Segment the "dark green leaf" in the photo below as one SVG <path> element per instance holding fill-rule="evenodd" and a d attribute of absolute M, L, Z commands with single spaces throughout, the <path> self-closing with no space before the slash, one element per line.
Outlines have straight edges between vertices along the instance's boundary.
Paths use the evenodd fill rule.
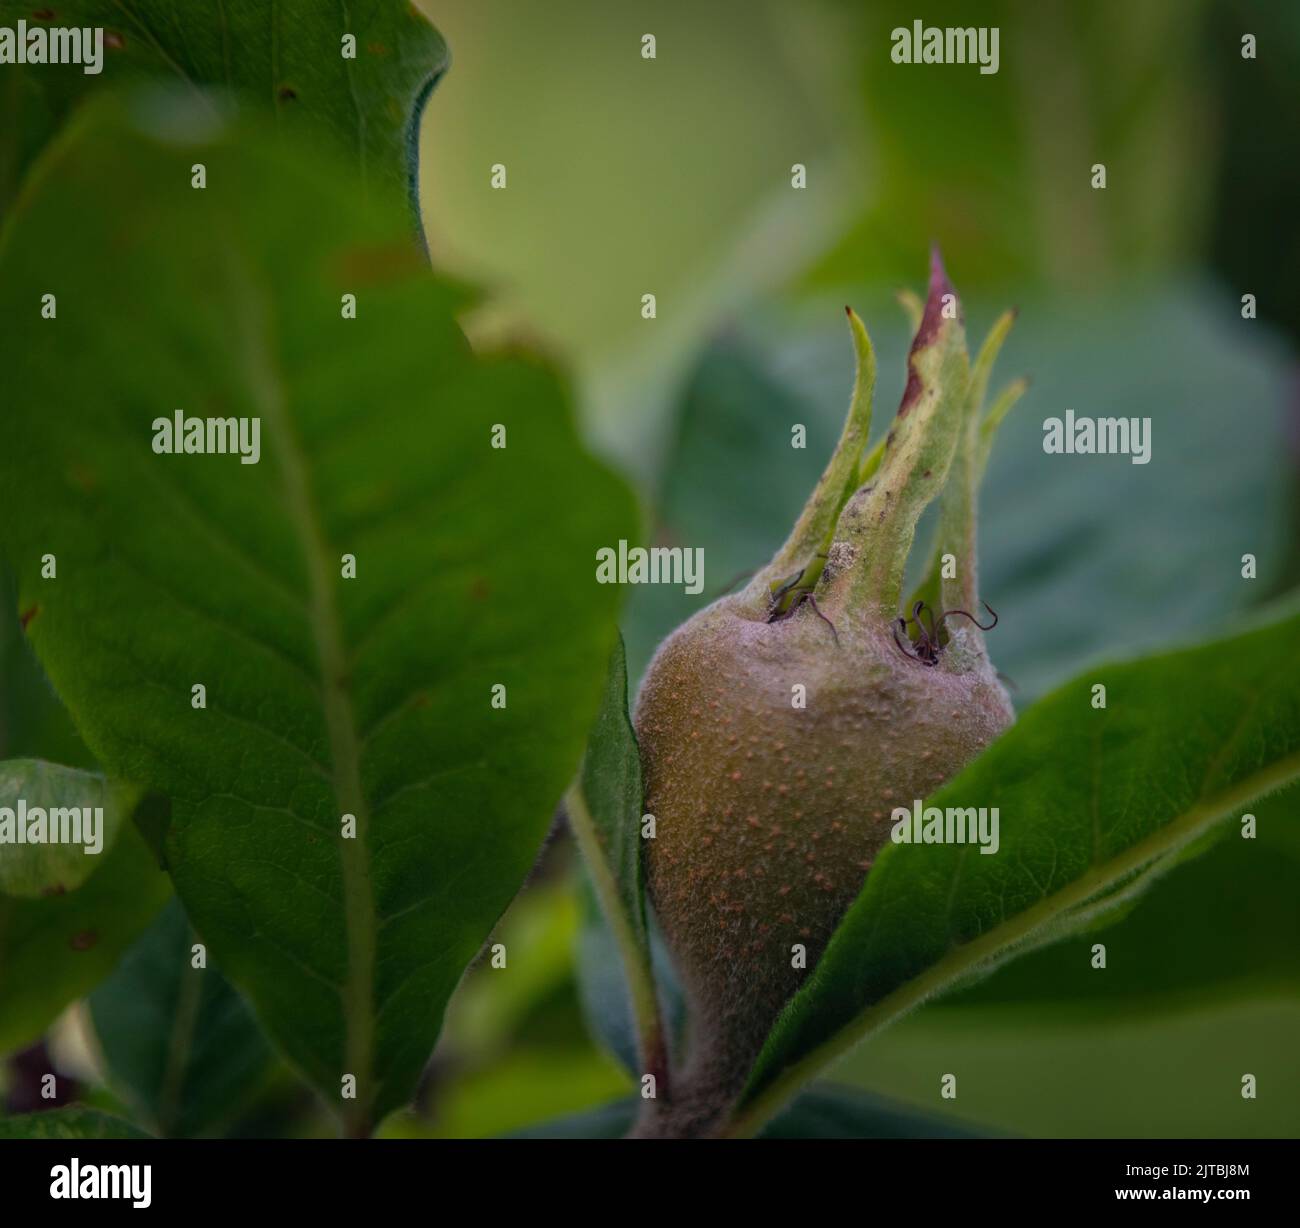
<path fill-rule="evenodd" d="M 198 941 L 179 902 L 174 899 L 89 999 L 95 1031 L 112 1076 L 163 1136 L 191 1136 L 205 1132 L 237 1110 L 242 1100 L 263 1076 L 271 1055 L 246 1004 L 215 967 L 193 968 L 192 945 Z"/>
<path fill-rule="evenodd" d="M 35 15 L 40 9 L 24 0 L 0 0 L 0 23 L 12 27 L 22 18 L 31 26 L 102 27 L 105 31 L 103 73 L 87 75 L 80 65 L 5 66 L 6 122 L 0 132 L 0 215 L 6 210 L 28 165 L 86 95 L 109 86 L 155 81 L 188 88 L 190 104 L 211 114 L 216 105 L 202 87 L 234 91 L 288 140 L 327 134 L 352 155 L 366 182 L 414 192 L 416 142 L 422 105 L 449 61 L 445 43 L 416 7 L 405 0 L 379 0 L 363 5 L 327 5 L 315 0 L 229 0 L 181 9 L 171 0 L 63 0 L 46 20 Z M 343 58 L 343 37 L 356 36 L 356 59 Z M 188 181 L 189 163 L 175 170 Z"/>
<path fill-rule="evenodd" d="M 588 919 L 583 931 L 585 941 L 606 944 L 613 942 L 623 965 L 621 974 L 601 960 L 601 969 L 585 986 L 602 1014 L 630 1004 L 639 1041 L 634 1047 L 643 1070 L 661 1073 L 666 1069 L 666 1051 L 656 995 L 643 884 L 641 823 L 643 794 L 639 750 L 628 714 L 626 661 L 621 635 L 610 660 L 602 706 L 590 735 L 579 778 L 566 801 L 570 824 L 586 860 L 590 887 L 607 925 L 591 914 L 592 899 L 587 898 Z M 625 1058 L 625 1037 L 617 1037 L 615 1053 Z"/>
<path fill-rule="evenodd" d="M 91 991 L 116 964 L 121 955 L 151 921 L 170 894 L 171 885 L 136 830 L 128 823 L 89 879 L 75 891 L 40 899 L 0 898 L 0 1053 L 12 1052 L 35 1040 L 67 1005 Z"/>
<path fill-rule="evenodd" d="M 649 956 L 641 856 L 641 826 L 643 794 L 639 750 L 628 714 L 628 693 L 625 651 L 620 635 L 611 657 L 601 707 L 590 734 L 578 781 L 598 845 L 586 851 L 600 853 L 595 869 L 612 877 L 620 915 L 642 956 Z"/>
<path fill-rule="evenodd" d="M 642 1066 L 638 1030 L 628 989 L 626 969 L 613 930 L 602 912 L 587 874 L 580 869 L 578 887 L 580 921 L 574 954 L 580 1000 L 591 1036 L 629 1072 L 638 1073 Z"/>
<path fill-rule="evenodd" d="M 0 315 L 10 321 L 12 411 L 0 427 L 4 543 L 16 571 L 30 639 L 96 756 L 111 771 L 172 798 L 166 858 L 191 919 L 226 974 L 248 994 L 268 1031 L 336 1106 L 345 1075 L 356 1076 L 359 1098 L 341 1103 L 355 1131 L 407 1097 L 432 1047 L 447 998 L 529 868 L 594 717 L 614 629 L 617 589 L 595 583 L 596 548 L 636 532 L 629 492 L 580 449 L 559 379 L 523 355 L 476 360 L 453 320 L 460 294 L 428 273 L 390 209 L 364 205 L 344 174 L 245 132 L 185 144 L 88 111 L 38 170 L 0 252 Z M 184 412 L 260 418 L 261 462 L 245 465 L 234 455 L 154 455 L 153 422 Z M 176 168 L 206 160 L 210 187 L 193 192 Z M 61 293 L 57 320 L 40 319 L 39 298 L 52 285 Z M 58 555 L 58 581 L 41 580 L 41 553 Z M 358 294 L 357 318 L 341 318 L 341 294 Z M 507 426 L 508 448 L 490 447 L 493 423 Z M 341 578 L 344 553 L 356 555 L 356 579 Z M 343 837 L 342 815 L 356 816 L 356 839 Z M 507 707 L 491 706 L 495 685 L 507 687 Z M 206 686 L 206 709 L 192 706 L 194 685 Z"/>
<path fill-rule="evenodd" d="M 1294 995 L 1300 988 L 1300 963 L 1296 956 L 1296 935 L 1300 933 L 1300 824 L 1295 821 L 1300 791 L 1293 787 L 1251 806 L 1258 819 L 1258 837 L 1250 842 L 1228 828 L 1205 853 L 1156 881 L 1123 918 L 1028 954 L 941 1003 L 946 1006 L 1035 1006 L 1061 1013 L 1116 1016 L 1117 1012 L 1140 1013 L 1159 1007 L 1201 1006 L 1212 996 Z M 1108 962 L 1104 976 L 1091 967 L 1092 943 L 1105 943 Z"/>
<path fill-rule="evenodd" d="M 1300 615 L 1196 649 L 1091 671 L 1039 703 L 974 763 L 929 801 L 936 807 L 999 807 L 1000 851 L 988 857 L 970 844 L 892 844 L 885 848 L 814 972 L 780 1017 L 754 1070 L 740 1130 L 748 1130 L 835 1054 L 916 1004 L 992 967 L 1028 943 L 1077 924 L 1140 889 L 1219 822 L 1300 775 Z M 1106 686 L 1106 708 L 1092 707 L 1093 685 Z"/>
<path fill-rule="evenodd" d="M 21 625 L 14 579 L 8 568 L 0 561 L 0 759 L 39 758 L 80 768 L 94 768 L 94 762 L 65 709 L 55 695 L 39 663 L 26 641 Z"/>
<path fill-rule="evenodd" d="M 38 898 L 76 889 L 95 871 L 116 840 L 122 820 L 131 813 L 140 795 L 133 787 L 107 781 L 102 775 L 33 759 L 0 761 L 0 807 L 10 810 L 14 830 L 8 834 L 12 844 L 0 836 L 0 896 Z M 17 843 L 21 827 L 24 841 L 32 835 L 31 810 L 44 812 L 39 843 Z M 57 811 L 78 810 L 75 819 Z"/>
<path fill-rule="evenodd" d="M 14 1140 L 33 1139 L 56 1140 L 105 1139 L 112 1140 L 141 1139 L 151 1137 L 124 1120 L 97 1110 L 74 1107 L 0 1118 L 0 1140 Z"/>
<path fill-rule="evenodd" d="M 634 1016 L 626 966 L 610 926 L 600 908 L 588 879 L 582 874 L 578 886 L 580 924 L 574 956 L 582 1009 L 593 1037 L 630 1072 L 637 1075 L 645 1072 L 640 1053 L 638 1024 Z M 648 927 L 654 991 L 667 1035 L 676 1042 L 682 1038 L 685 1025 L 685 1003 L 667 949 L 652 919 Z"/>

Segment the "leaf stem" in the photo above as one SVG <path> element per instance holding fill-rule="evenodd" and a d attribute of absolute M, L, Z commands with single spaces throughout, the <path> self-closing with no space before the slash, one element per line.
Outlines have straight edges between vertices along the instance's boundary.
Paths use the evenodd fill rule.
<path fill-rule="evenodd" d="M 614 934 L 623 964 L 638 1035 L 643 1073 L 654 1075 L 659 1095 L 668 1095 L 669 1068 L 665 1033 L 659 1008 L 649 953 L 634 935 L 593 819 L 579 785 L 575 783 L 568 793 L 565 803 L 570 825 L 588 868 L 599 904 Z"/>
<path fill-rule="evenodd" d="M 203 985 L 203 972 L 190 966 L 188 947 L 198 939 L 192 928 L 186 926 L 187 949 L 181 952 L 183 965 L 176 1006 L 169 1037 L 164 1074 L 160 1089 L 156 1117 L 160 1136 L 171 1137 L 177 1126 L 186 1070 L 197 1024 Z"/>

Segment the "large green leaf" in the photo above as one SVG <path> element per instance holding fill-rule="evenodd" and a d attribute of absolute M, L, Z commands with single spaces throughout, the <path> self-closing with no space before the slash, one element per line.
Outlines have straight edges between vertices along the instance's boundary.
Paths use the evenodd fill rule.
<path fill-rule="evenodd" d="M 921 1002 L 987 969 L 1045 934 L 1085 921 L 1135 893 L 1226 817 L 1300 776 L 1300 646 L 1300 615 L 1231 638 L 1161 657 L 1091 670 L 1040 703 L 930 802 L 936 807 L 999 807 L 1000 850 L 988 857 L 969 844 L 887 845 L 809 980 L 786 1007 L 754 1069 L 739 1130 L 750 1130 L 831 1057 Z M 1106 708 L 1094 708 L 1092 699 L 1095 684 L 1106 686 Z"/>
<path fill-rule="evenodd" d="M 22 629 L 14 580 L 8 568 L 0 560 L 0 758 L 39 758 L 80 768 L 91 768 L 95 766 L 67 711 L 58 700 L 43 671 L 27 643 Z"/>
<path fill-rule="evenodd" d="M 183 1137 L 203 1133 L 239 1109 L 242 1100 L 265 1073 L 271 1054 L 247 1006 L 214 965 L 194 968 L 191 949 L 197 940 L 178 901 L 173 900 L 88 1000 L 95 1030 L 112 1078 L 123 1087 L 161 1135 Z"/>
<path fill-rule="evenodd" d="M 34 1041 L 68 1004 L 85 995 L 108 974 L 126 949 L 148 925 L 171 892 L 170 883 L 134 826 L 126 823 L 112 849 L 103 854 L 94 873 L 79 889 L 38 899 L 0 898 L 0 1053 L 12 1052 Z"/>
<path fill-rule="evenodd" d="M 275 142 L 239 131 L 181 143 L 173 122 L 165 140 L 105 110 L 84 115 L 36 171 L 0 250 L 0 316 L 10 322 L 10 410 L 0 428 L 3 542 L 16 572 L 29 638 L 95 754 L 109 771 L 170 796 L 174 808 L 166 857 L 191 919 L 226 974 L 249 995 L 268 1030 L 334 1105 L 351 1074 L 358 1098 L 341 1102 L 350 1129 L 361 1131 L 411 1092 L 456 981 L 523 879 L 582 749 L 612 643 L 617 589 L 595 583 L 596 548 L 636 533 L 628 491 L 580 449 L 557 376 L 524 355 L 475 359 L 453 320 L 460 294 L 429 274 L 390 209 L 366 205 L 334 164 L 309 163 Z M 261 419 L 260 463 L 226 455 L 155 455 L 153 421 L 184 411 Z M 209 188 L 195 192 L 177 168 L 207 162 Z M 61 295 L 57 320 L 41 320 L 37 304 L 50 286 Z M 58 556 L 58 580 L 40 578 L 44 552 Z M 342 294 L 358 295 L 356 319 L 341 317 Z M 507 448 L 489 446 L 494 423 L 506 428 Z M 356 555 L 356 578 L 343 578 L 343 554 Z M 194 685 L 206 686 L 206 708 L 193 707 Z"/>
<path fill-rule="evenodd" d="M 18 1140 L 29 1139 L 62 1140 L 100 1139 L 117 1140 L 148 1138 L 147 1134 L 124 1120 L 98 1110 L 75 1107 L 0 1118 L 0 1140 Z"/>
<path fill-rule="evenodd" d="M 202 87 L 236 91 L 256 112 L 270 116 L 278 133 L 289 139 L 327 134 L 356 158 L 363 180 L 414 193 L 418 128 L 423 103 L 448 62 L 446 43 L 408 0 L 373 0 L 360 4 L 327 5 L 317 0 L 231 0 L 181 7 L 171 0 L 67 0 L 48 11 L 21 0 L 0 0 L 0 24 L 13 27 L 22 18 L 29 26 L 102 27 L 105 31 L 103 72 L 87 75 L 80 65 L 11 65 L 4 68 L 4 125 L 0 127 L 0 215 L 5 211 L 30 163 L 88 93 L 109 86 L 155 80 L 193 88 L 186 101 L 209 114 L 217 105 Z M 344 58 L 344 36 L 355 36 L 355 58 Z"/>
<path fill-rule="evenodd" d="M 1205 853 L 1177 867 L 1154 884 L 1117 923 L 1106 917 L 1099 925 L 1018 959 L 942 1003 L 954 1011 L 975 1006 L 1038 1007 L 1059 1016 L 1106 1017 L 1206 1005 L 1213 997 L 1295 996 L 1300 989 L 1300 962 L 1296 955 L 1296 935 L 1300 933 L 1300 824 L 1296 820 L 1300 790 L 1293 786 L 1250 807 L 1258 820 L 1258 839 L 1248 842 L 1227 831 Z M 1091 967 L 1091 946 L 1099 941 L 1108 947 L 1108 965 L 1104 976 Z"/>
<path fill-rule="evenodd" d="M 76 889 L 93 873 L 115 841 L 123 818 L 129 816 L 140 796 L 135 788 L 107 781 L 102 775 L 33 759 L 0 761 L 0 806 L 13 812 L 15 843 L 0 843 L 0 896 L 38 898 Z M 16 843 L 20 820 L 26 817 L 23 836 L 30 834 L 30 814 L 35 807 L 45 814 L 40 843 Z M 77 819 L 58 815 L 59 810 L 78 810 Z M 80 836 L 80 842 L 63 841 L 64 836 Z M 100 812 L 97 821 L 85 811 Z M 20 812 L 20 804 L 25 804 L 25 815 Z"/>

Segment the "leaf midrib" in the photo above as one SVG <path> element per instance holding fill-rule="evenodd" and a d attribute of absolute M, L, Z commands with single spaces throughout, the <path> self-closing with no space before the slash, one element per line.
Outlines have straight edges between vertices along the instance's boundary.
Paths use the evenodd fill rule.
<path fill-rule="evenodd" d="M 181 1100 L 197 1025 L 202 993 L 202 971 L 195 969 L 183 951 L 181 975 L 166 1052 L 163 1077 L 160 1085 L 156 1118 L 160 1133 L 169 1138 L 176 1130 L 181 1114 Z M 199 941 L 193 930 L 186 926 L 187 945 Z"/>
<path fill-rule="evenodd" d="M 1204 798 L 1107 862 L 1096 864 L 1072 883 L 961 946 L 952 949 L 924 971 L 857 1015 L 849 1024 L 798 1061 L 786 1067 L 736 1115 L 726 1133 L 729 1137 L 752 1137 L 794 1093 L 796 1089 L 865 1038 L 919 1005 L 1071 908 L 1077 907 L 1121 879 L 1198 838 L 1238 807 L 1300 778 L 1299 751 L 1272 763 L 1211 798 Z"/>
<path fill-rule="evenodd" d="M 361 784 L 358 724 L 352 700 L 344 639 L 331 584 L 330 549 L 314 503 L 305 453 L 293 430 L 283 393 L 285 381 L 274 360 L 275 345 L 270 295 L 257 285 L 244 261 L 240 273 L 251 309 L 240 318 L 239 351 L 246 357 L 245 370 L 255 404 L 261 409 L 274 450 L 283 465 L 283 497 L 307 567 L 308 591 L 306 609 L 320 663 L 321 702 L 329 736 L 332 783 L 340 814 L 338 840 L 342 879 L 347 960 L 342 999 L 345 1033 L 345 1072 L 356 1078 L 356 1097 L 344 1102 L 344 1116 L 351 1134 L 368 1135 L 373 1102 L 374 988 L 377 933 L 368 846 L 369 816 Z M 347 812 L 356 817 L 355 838 L 342 837 L 341 815 Z"/>

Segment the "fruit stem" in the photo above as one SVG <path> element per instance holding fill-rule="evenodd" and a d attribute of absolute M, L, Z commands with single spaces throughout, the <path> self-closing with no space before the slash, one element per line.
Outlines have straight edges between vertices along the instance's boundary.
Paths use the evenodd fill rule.
<path fill-rule="evenodd" d="M 626 910 L 580 783 L 576 781 L 568 791 L 564 802 L 570 828 L 580 848 L 598 906 L 615 938 L 625 973 L 638 1039 L 639 1057 L 643 1073 L 652 1074 L 663 1094 L 668 1094 L 669 1072 L 666 1037 L 659 1005 L 648 941 L 643 933 L 636 933 Z"/>

